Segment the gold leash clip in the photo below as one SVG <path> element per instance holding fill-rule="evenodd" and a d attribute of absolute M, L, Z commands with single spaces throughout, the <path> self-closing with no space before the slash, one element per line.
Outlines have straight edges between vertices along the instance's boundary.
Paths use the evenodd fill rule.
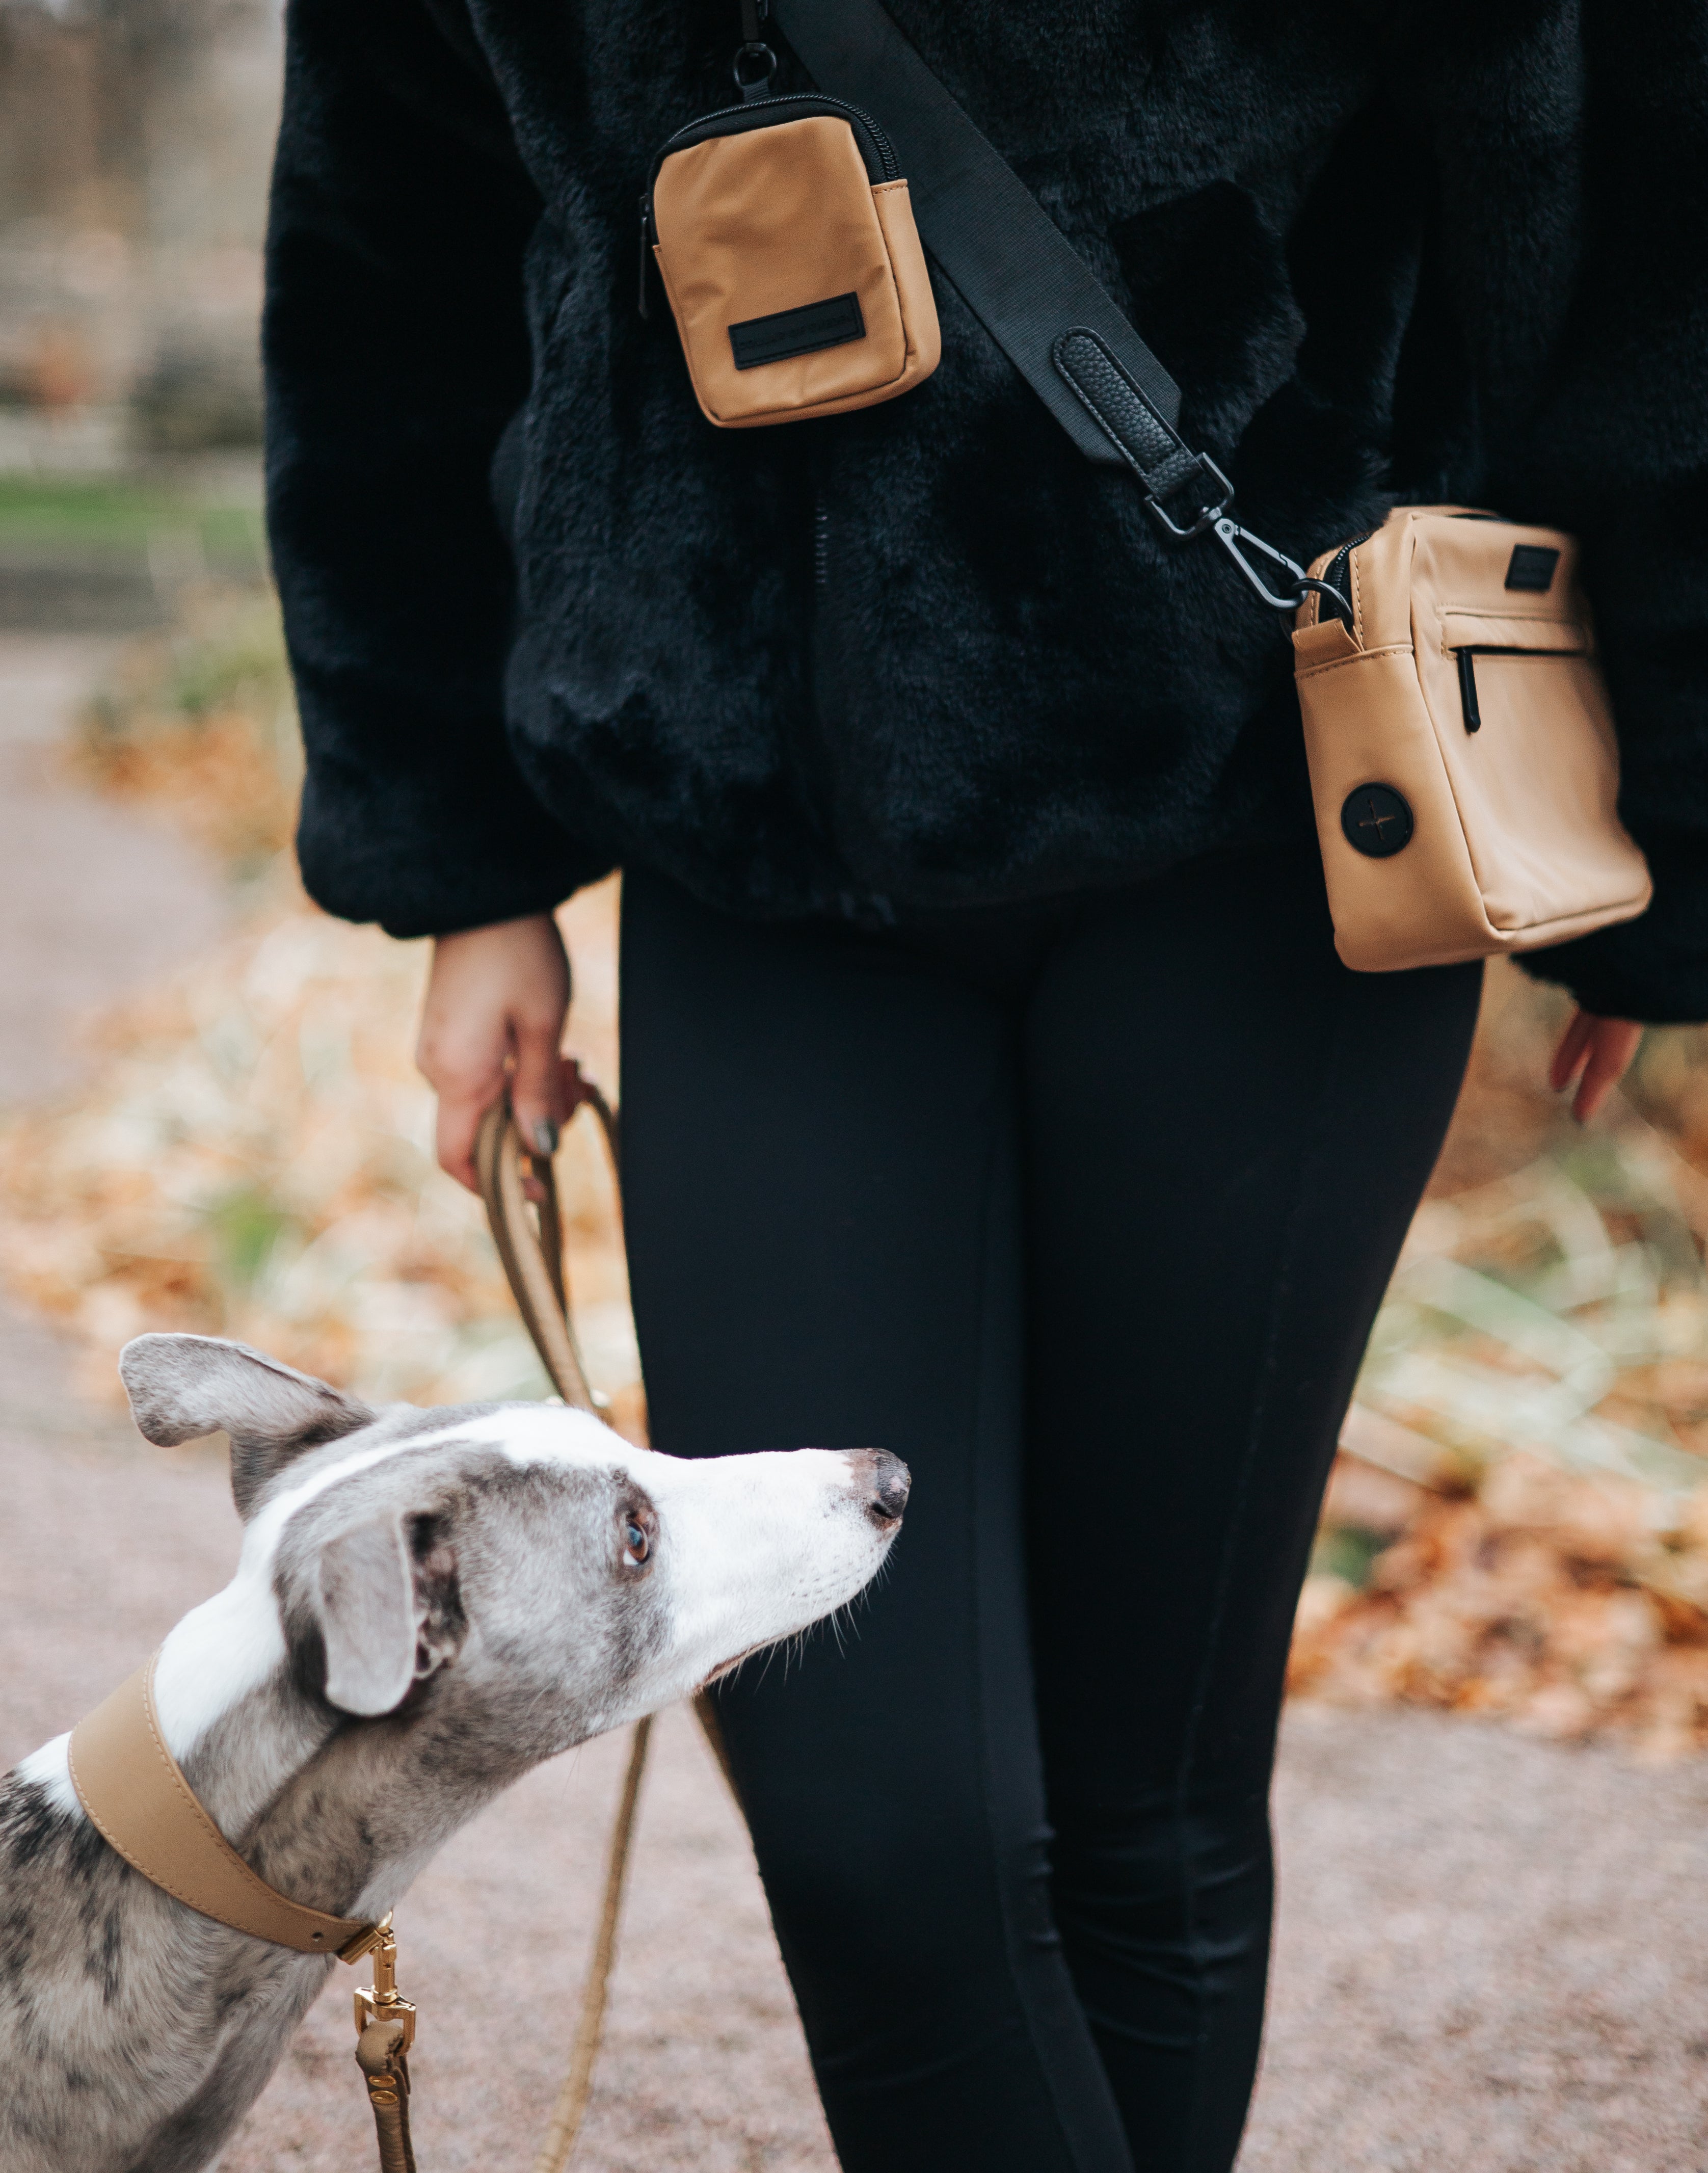
<path fill-rule="evenodd" d="M 417 2011 L 415 2005 L 398 1994 L 396 1980 L 396 1943 L 389 1911 L 377 1928 L 380 1935 L 373 1949 L 374 1982 L 370 1987 L 357 1989 L 354 1994 L 354 2021 L 358 2037 L 375 2019 L 398 2023 L 404 2032 L 399 2051 L 406 2054 L 414 2041 Z"/>

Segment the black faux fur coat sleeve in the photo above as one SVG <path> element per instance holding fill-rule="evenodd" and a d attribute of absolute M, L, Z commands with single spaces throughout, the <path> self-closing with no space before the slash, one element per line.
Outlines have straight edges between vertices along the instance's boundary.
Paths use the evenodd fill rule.
<path fill-rule="evenodd" d="M 477 52 L 457 52 L 420 0 L 293 0 L 281 137 L 273 179 L 266 320 L 269 526 L 308 757 L 298 851 L 310 892 L 331 912 L 412 934 L 482 925 L 549 908 L 610 865 L 573 840 L 522 780 L 507 741 L 502 681 L 513 613 L 513 572 L 491 500 L 489 471 L 499 436 L 531 381 L 522 258 L 541 204 L 515 154 L 501 103 L 480 73 Z"/>

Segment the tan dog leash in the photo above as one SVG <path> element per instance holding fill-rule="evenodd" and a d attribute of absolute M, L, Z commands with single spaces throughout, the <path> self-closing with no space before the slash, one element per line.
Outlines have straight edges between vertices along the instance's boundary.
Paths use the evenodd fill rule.
<path fill-rule="evenodd" d="M 567 1405 L 596 1414 L 597 1407 L 574 1335 L 563 1254 L 563 1221 L 552 1159 L 522 1147 L 507 1097 L 487 1112 L 477 1134 L 475 1162 L 493 1240 L 522 1318 L 546 1372 Z M 629 1852 L 651 1724 L 644 1717 L 633 1728 L 625 1782 L 611 1833 L 603 1902 L 567 2072 L 533 2173 L 562 2173 L 585 2116 L 607 2002 Z M 566 1068 L 573 1098 L 568 1115 L 584 1105 L 593 1110 L 603 1132 L 621 1199 L 620 1137 L 617 1116 L 601 1092 L 571 1060 Z M 531 1214 L 524 1175 L 535 1179 L 543 1195 Z"/>
<path fill-rule="evenodd" d="M 585 1410 L 598 1410 L 574 1335 L 563 1251 L 562 1216 L 552 1160 L 523 1148 L 506 1098 L 486 1113 L 477 1139 L 476 1166 L 494 1242 L 520 1312 L 546 1371 L 566 1404 Z M 563 2173 L 585 2116 L 606 2007 L 628 1864 L 652 1723 L 644 1717 L 633 1728 L 627 1775 L 611 1831 L 603 1901 L 567 2073 L 532 2173 Z M 569 1118 L 583 1105 L 592 1110 L 602 1130 L 621 1200 L 620 1134 L 617 1117 L 599 1089 L 568 1059 Z M 714 1707 L 703 1691 L 693 1701 L 697 1717 L 732 1793 L 734 1783 Z M 531 1211 L 525 1187 L 524 1163 L 543 1195 Z"/>

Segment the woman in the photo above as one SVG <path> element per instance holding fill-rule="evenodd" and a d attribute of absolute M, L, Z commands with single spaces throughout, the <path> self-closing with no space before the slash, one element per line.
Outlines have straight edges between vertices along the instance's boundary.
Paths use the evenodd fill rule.
<path fill-rule="evenodd" d="M 723 1722 L 837 2147 L 849 2173 L 1222 2173 L 1236 2152 L 1258 2047 L 1271 1900 L 1267 1790 L 1289 1629 L 1326 1472 L 1371 1320 L 1456 1097 L 1479 998 L 1475 967 L 1360 977 L 1334 956 L 1284 641 L 1218 552 L 1165 547 L 1127 478 L 1086 463 L 940 278 L 941 369 L 893 405 L 783 429 L 718 433 L 698 414 L 669 320 L 634 310 L 634 199 L 656 145 L 729 94 L 734 0 L 607 8 L 575 0 L 295 0 L 270 251 L 272 526 L 310 754 L 300 846 L 308 886 L 331 911 L 439 940 L 421 1043 L 446 1168 L 468 1183 L 473 1129 L 512 1063 L 517 1112 L 545 1145 L 565 1111 L 558 1056 L 569 983 L 550 910 L 579 885 L 624 867 L 622 1078 L 632 1280 L 656 1443 L 685 1455 L 807 1442 L 886 1444 L 913 1465 L 914 1499 L 892 1574 L 846 1638 L 725 1686 Z M 1243 517 L 1301 559 L 1375 526 L 1389 501 L 1468 501 L 1581 533 L 1624 738 L 1625 811 L 1657 880 L 1648 916 L 1535 961 L 1581 1002 L 1553 1071 L 1587 1117 L 1629 1061 L 1642 1022 L 1708 1016 L 1708 740 L 1699 658 L 1708 537 L 1691 482 L 1703 429 L 1700 278 L 1657 230 L 1657 175 L 1698 218 L 1708 57 L 1695 9 L 1656 5 L 1638 42 L 1604 8 L 1498 0 L 1462 12 L 1102 0 L 1074 9 L 894 0 L 895 15 L 1183 385 L 1184 423 L 1237 479 Z"/>

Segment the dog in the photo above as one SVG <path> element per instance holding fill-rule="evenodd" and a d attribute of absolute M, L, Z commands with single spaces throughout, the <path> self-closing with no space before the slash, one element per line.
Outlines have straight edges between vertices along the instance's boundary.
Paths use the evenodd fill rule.
<path fill-rule="evenodd" d="M 886 1561 L 908 1496 L 907 1467 L 882 1450 L 800 1450 L 689 1461 L 633 1448 L 590 1415 L 547 1404 L 374 1409 L 239 1343 L 152 1334 L 126 1345 L 120 1369 L 140 1432 L 163 1446 L 225 1430 L 243 1537 L 236 1576 L 171 1630 L 159 1656 L 154 1689 L 164 1738 L 202 1805 L 261 1877 L 292 1899 L 337 1915 L 375 1919 L 392 1907 L 445 1840 L 498 1792 L 542 1760 L 670 1703 L 851 1602 Z M 0 2162 L 3 2173 L 188 2173 L 210 2165 L 267 2080 L 333 1963 L 269 1944 L 201 1917 L 147 1881 L 109 1847 L 81 1810 L 61 1735 L 0 1781 Z"/>

